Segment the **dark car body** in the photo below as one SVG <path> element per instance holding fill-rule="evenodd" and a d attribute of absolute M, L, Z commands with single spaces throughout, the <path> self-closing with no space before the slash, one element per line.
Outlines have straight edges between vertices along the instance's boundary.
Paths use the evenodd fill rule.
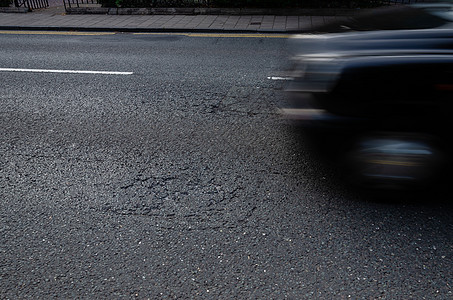
<path fill-rule="evenodd" d="M 441 168 L 446 162 L 451 150 L 451 133 L 453 122 L 453 4 L 431 4 L 382 9 L 370 15 L 320 28 L 317 33 L 295 36 L 292 41 L 294 54 L 292 70 L 289 74 L 293 79 L 287 88 L 288 102 L 281 110 L 284 116 L 297 122 L 305 127 L 320 128 L 345 134 L 344 144 L 339 149 L 349 149 L 339 154 L 350 166 L 355 179 L 378 186 L 395 186 L 425 182 L 435 178 Z"/>

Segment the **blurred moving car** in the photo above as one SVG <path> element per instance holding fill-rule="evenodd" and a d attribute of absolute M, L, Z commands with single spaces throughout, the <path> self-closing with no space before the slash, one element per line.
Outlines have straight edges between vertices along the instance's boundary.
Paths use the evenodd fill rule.
<path fill-rule="evenodd" d="M 437 179 L 448 160 L 451 149 L 450 141 L 453 122 L 453 3 L 443 3 L 406 6 L 401 6 L 379 9 L 371 14 L 361 16 L 320 28 L 314 33 L 294 36 L 291 41 L 294 53 L 292 60 L 293 67 L 289 75 L 292 79 L 287 89 L 288 102 L 280 109 L 283 115 L 307 128 L 314 128 L 341 135 L 341 143 L 333 146 L 352 181 L 363 186 L 385 188 L 416 187 L 428 184 Z"/>

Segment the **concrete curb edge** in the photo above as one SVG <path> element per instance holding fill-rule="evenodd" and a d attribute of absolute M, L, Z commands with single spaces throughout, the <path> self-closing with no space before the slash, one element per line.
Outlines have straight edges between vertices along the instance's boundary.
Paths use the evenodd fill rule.
<path fill-rule="evenodd" d="M 128 33 L 132 32 L 137 33 L 209 33 L 254 34 L 296 34 L 309 32 L 309 30 L 304 31 L 302 30 L 258 30 L 260 29 L 252 30 L 247 30 L 239 29 L 241 30 L 223 29 L 204 29 L 160 28 L 119 28 L 97 27 L 83 27 L 43 26 L 36 26 L 32 27 L 22 26 L 0 26 L 0 30 L 23 31 L 63 31 L 86 32 L 115 32 L 122 33 L 120 32 Z"/>

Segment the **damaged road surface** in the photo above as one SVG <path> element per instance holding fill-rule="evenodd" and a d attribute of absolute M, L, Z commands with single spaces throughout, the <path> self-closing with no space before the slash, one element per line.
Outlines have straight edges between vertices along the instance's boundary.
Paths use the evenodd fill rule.
<path fill-rule="evenodd" d="M 3 298 L 209 298 L 399 298 L 452 298 L 452 238 L 451 195 L 434 191 L 426 201 L 373 201 L 347 188 L 339 182 L 335 172 L 310 151 L 298 129 L 284 123 L 277 113 L 284 80 L 274 80 L 287 65 L 286 39 L 269 37 L 150 35 L 119 34 L 82 36 L 0 34 L 0 104 L 0 293 Z"/>

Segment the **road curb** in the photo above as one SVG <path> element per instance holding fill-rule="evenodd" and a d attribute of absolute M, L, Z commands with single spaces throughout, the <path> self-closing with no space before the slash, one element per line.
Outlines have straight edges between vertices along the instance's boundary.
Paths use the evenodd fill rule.
<path fill-rule="evenodd" d="M 296 34 L 309 32 L 309 30 L 262 30 L 258 29 L 254 30 L 245 30 L 241 29 L 237 30 L 231 29 L 198 29 L 176 28 L 117 28 L 95 27 L 65 27 L 59 26 L 55 27 L 49 26 L 35 26 L 31 27 L 27 26 L 0 26 L 0 30 L 23 31 L 63 31 L 86 32 L 115 32 L 122 33 L 120 32 L 129 33 L 133 32 L 140 33 L 225 33 L 248 34 Z"/>

